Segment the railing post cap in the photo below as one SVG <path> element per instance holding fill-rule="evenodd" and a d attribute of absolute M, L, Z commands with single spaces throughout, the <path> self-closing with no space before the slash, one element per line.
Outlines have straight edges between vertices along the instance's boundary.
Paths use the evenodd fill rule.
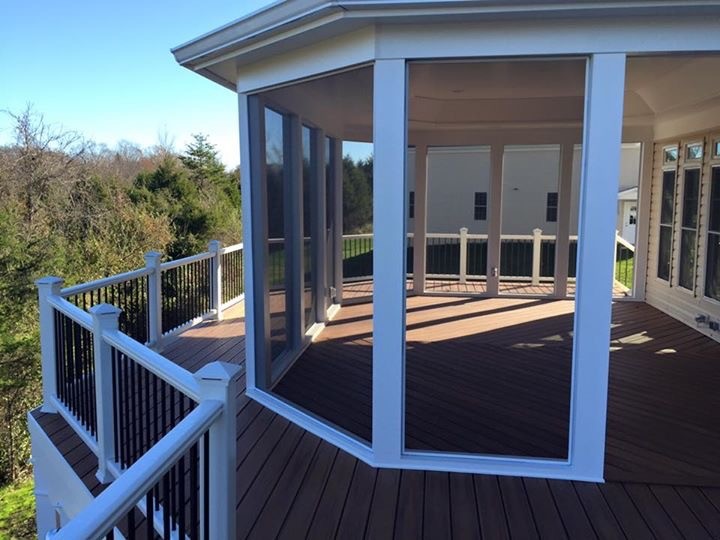
<path fill-rule="evenodd" d="M 54 276 L 45 276 L 40 278 L 35 281 L 35 285 L 39 287 L 47 287 L 55 285 L 61 285 L 65 282 L 62 278 Z"/>
<path fill-rule="evenodd" d="M 113 305 L 106 303 L 102 303 L 90 307 L 88 311 L 96 318 L 117 317 L 122 313 L 121 309 Z"/>
<path fill-rule="evenodd" d="M 469 229 L 466 227 L 462 227 L 461 229 L 460 227 L 460 232 L 463 233 L 467 233 Z"/>
<path fill-rule="evenodd" d="M 538 228 L 534 228 L 533 230 L 533 234 L 538 235 L 542 233 L 542 229 Z"/>
<path fill-rule="evenodd" d="M 162 253 L 161 253 L 157 251 L 149 251 L 144 254 L 144 258 L 146 261 L 151 260 L 153 261 L 158 260 L 162 257 Z"/>
<path fill-rule="evenodd" d="M 218 251 L 220 250 L 222 246 L 222 242 L 218 240 L 210 240 L 208 244 L 208 250 L 211 251 Z"/>
<path fill-rule="evenodd" d="M 238 365 L 219 361 L 215 361 L 204 366 L 194 374 L 197 381 L 201 383 L 222 383 L 226 386 L 241 374 L 242 368 Z"/>

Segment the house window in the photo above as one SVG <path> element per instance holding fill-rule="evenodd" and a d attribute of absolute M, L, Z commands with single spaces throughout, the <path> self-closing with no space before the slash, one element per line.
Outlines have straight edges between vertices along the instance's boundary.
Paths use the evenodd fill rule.
<path fill-rule="evenodd" d="M 707 242 L 706 270 L 705 281 L 705 295 L 716 300 L 720 300 L 720 167 L 714 167 L 712 171 L 709 208 L 709 218 Z"/>
<path fill-rule="evenodd" d="M 684 173 L 683 188 L 680 251 L 678 284 L 685 289 L 694 290 L 696 259 L 699 193 L 700 181 L 700 169 L 687 169 Z"/>
<path fill-rule="evenodd" d="M 678 156 L 678 148 L 675 146 L 671 146 L 663 148 L 663 164 L 672 164 L 677 162 Z"/>
<path fill-rule="evenodd" d="M 479 221 L 485 221 L 487 218 L 487 192 L 475 192 L 474 197 L 474 220 Z"/>
<path fill-rule="evenodd" d="M 548 192 L 546 200 L 546 222 L 557 222 L 558 212 L 558 192 Z"/>
<path fill-rule="evenodd" d="M 412 219 L 414 218 L 415 210 L 415 192 L 410 190 L 409 195 L 409 218 Z"/>
<path fill-rule="evenodd" d="M 718 139 L 713 142 L 713 157 L 716 158 L 720 158 L 720 139 Z"/>
<path fill-rule="evenodd" d="M 703 156 L 703 145 L 700 141 L 699 143 L 688 144 L 686 151 L 686 159 L 692 161 L 701 160 Z"/>
<path fill-rule="evenodd" d="M 674 216 L 676 171 L 672 170 L 663 172 L 661 207 L 659 235 L 657 277 L 666 281 L 670 281 L 670 275 Z"/>

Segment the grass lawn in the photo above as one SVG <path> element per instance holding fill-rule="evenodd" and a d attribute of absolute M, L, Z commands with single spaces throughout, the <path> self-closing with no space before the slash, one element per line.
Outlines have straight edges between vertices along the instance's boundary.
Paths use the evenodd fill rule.
<path fill-rule="evenodd" d="M 22 540 L 36 538 L 35 523 L 35 503 L 32 478 L 25 481 L 25 482 L 0 488 L 0 540 Z"/>

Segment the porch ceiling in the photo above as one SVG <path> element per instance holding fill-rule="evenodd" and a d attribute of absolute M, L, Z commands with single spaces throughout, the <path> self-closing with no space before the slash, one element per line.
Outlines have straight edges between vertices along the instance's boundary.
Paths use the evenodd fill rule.
<path fill-rule="evenodd" d="M 412 64 L 409 77 L 409 130 L 439 130 L 580 127 L 583 119 L 585 83 L 585 60 L 568 60 L 544 61 L 505 61 L 419 62 Z M 624 113 L 626 125 L 652 126 L 662 119 L 675 117 L 699 109 L 720 105 L 720 55 L 667 55 L 659 56 L 629 57 L 628 62 Z M 263 93 L 270 102 L 298 114 L 336 136 L 349 140 L 372 141 L 373 82 L 371 68 L 362 68 L 282 87 Z"/>

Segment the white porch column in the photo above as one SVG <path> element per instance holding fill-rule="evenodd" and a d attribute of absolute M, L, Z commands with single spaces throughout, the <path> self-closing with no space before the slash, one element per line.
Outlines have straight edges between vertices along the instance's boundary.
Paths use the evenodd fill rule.
<path fill-rule="evenodd" d="M 374 169 L 373 214 L 374 245 L 373 260 L 374 285 L 373 300 L 373 450 L 376 462 L 380 464 L 399 459 L 404 444 L 404 371 L 405 334 L 406 259 L 405 164 L 407 150 L 406 139 L 406 65 L 404 59 L 378 60 L 374 67 Z"/>
<path fill-rule="evenodd" d="M 501 143 L 491 145 L 491 170 L 489 204 L 488 211 L 489 215 L 487 249 L 487 276 L 486 280 L 487 294 L 496 297 L 499 293 L 499 282 L 501 247 L 502 217 L 502 182 L 504 147 Z"/>
<path fill-rule="evenodd" d="M 425 292 L 426 269 L 426 253 L 427 243 L 426 239 L 427 229 L 427 144 L 418 144 L 415 148 L 415 184 L 414 217 L 413 260 L 413 289 L 415 294 L 421 294 Z"/>
<path fill-rule="evenodd" d="M 52 397 L 56 395 L 57 387 L 55 328 L 55 311 L 48 301 L 48 297 L 59 295 L 64 281 L 59 277 L 47 276 L 34 282 L 38 288 L 38 303 L 40 330 L 41 365 L 42 377 L 42 388 L 43 398 L 42 411 L 48 413 L 57 413 L 56 409 L 52 402 Z"/>
<path fill-rule="evenodd" d="M 618 181 L 620 166 L 625 66 L 625 54 L 594 54 L 588 62 L 581 185 L 577 285 L 573 356 L 570 455 L 577 476 L 598 479 L 603 477 L 605 445 L 612 290 L 614 269 L 612 264 L 615 245 L 615 227 Z"/>
<path fill-rule="evenodd" d="M 334 268 L 335 304 L 342 304 L 343 282 L 343 235 L 344 231 L 343 226 L 343 168 L 342 141 L 339 139 L 332 139 L 330 147 L 331 161 L 334 189 L 333 195 L 334 215 L 334 221 L 335 225 L 334 232 L 334 251 L 335 261 Z"/>
<path fill-rule="evenodd" d="M 257 370 L 257 355 L 264 347 L 263 303 L 261 298 L 256 299 L 256 295 L 263 295 L 263 287 L 256 287 L 256 268 L 262 265 L 262 257 L 258 258 L 256 256 L 263 248 L 256 240 L 259 235 L 254 225 L 259 221 L 260 207 L 261 166 L 258 149 L 251 146 L 259 144 L 264 138 L 264 133 L 259 133 L 262 128 L 260 120 L 260 106 L 258 99 L 239 93 L 240 158 L 240 171 L 244 253 L 243 252 L 244 266 L 245 316 L 246 384 L 249 390 L 259 385 L 255 382 L 265 379 L 265 369 Z M 260 286 L 263 282 L 258 278 L 257 282 Z"/>
<path fill-rule="evenodd" d="M 554 295 L 559 298 L 567 297 L 567 289 L 569 265 L 569 248 L 570 220 L 573 196 L 572 195 L 572 174 L 574 147 L 572 142 L 566 141 L 561 146 L 558 198 L 558 217 L 555 247 L 555 256 Z"/>
<path fill-rule="evenodd" d="M 650 204 L 652 188 L 654 140 L 650 137 L 643 139 L 641 149 L 641 162 L 638 195 L 636 236 L 635 240 L 634 277 L 632 292 L 635 299 L 644 301 L 646 294 L 646 277 L 648 261 L 650 214 Z"/>
<path fill-rule="evenodd" d="M 315 166 L 311 173 L 314 185 L 311 194 L 314 201 L 315 211 L 312 215 L 313 222 L 311 228 L 315 246 L 312 254 L 314 261 L 313 276 L 315 292 L 314 297 L 314 308 L 316 316 L 316 322 L 326 322 L 326 312 L 325 297 L 327 293 L 327 266 L 326 262 L 327 250 L 326 236 L 327 226 L 327 212 L 326 205 L 327 201 L 326 184 L 325 149 L 325 132 L 320 129 L 314 129 L 310 134 L 314 142 L 311 146 L 313 154 L 311 161 Z"/>
<path fill-rule="evenodd" d="M 284 223 L 286 268 L 287 273 L 285 281 L 286 293 L 286 309 L 285 320 L 289 349 L 295 351 L 300 350 L 304 339 L 305 328 L 304 237 L 304 225 L 303 216 L 304 210 L 303 184 L 305 180 L 303 172 L 303 152 L 302 125 L 299 117 L 293 114 L 284 116 L 283 122 L 288 135 L 284 141 L 284 185 L 285 225 Z"/>

